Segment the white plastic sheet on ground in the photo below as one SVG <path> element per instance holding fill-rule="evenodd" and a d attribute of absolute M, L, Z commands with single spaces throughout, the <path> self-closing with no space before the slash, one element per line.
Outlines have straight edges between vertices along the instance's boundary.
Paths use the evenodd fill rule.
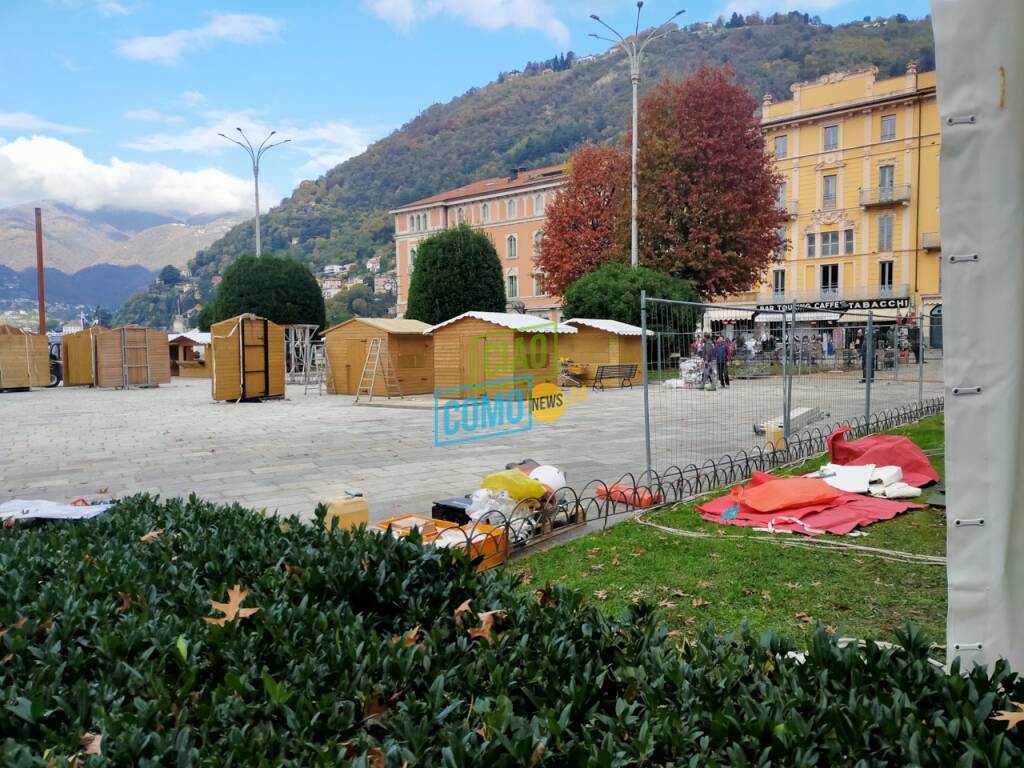
<path fill-rule="evenodd" d="M 944 314 L 948 579 L 947 660 L 960 657 L 964 668 L 1006 657 L 1017 672 L 1024 669 L 1024 345 L 1020 342 L 1024 323 L 1024 84 L 1024 2 L 1017 0 L 932 0 L 938 76 L 938 98 L 942 121 L 941 182 L 941 229 Z"/>

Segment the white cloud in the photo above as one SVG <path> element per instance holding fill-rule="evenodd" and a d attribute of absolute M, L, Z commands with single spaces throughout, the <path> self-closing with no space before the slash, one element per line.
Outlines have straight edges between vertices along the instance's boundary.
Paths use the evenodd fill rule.
<path fill-rule="evenodd" d="M 193 171 L 181 171 L 160 164 L 125 162 L 113 157 L 106 165 L 90 159 L 77 147 L 58 139 L 45 136 L 31 136 L 6 143 L 0 140 L 0 205 L 10 205 L 31 200 L 50 199 L 87 210 L 109 207 L 133 209 L 165 214 L 184 214 L 195 215 L 225 213 L 247 209 L 251 203 L 251 180 L 239 178 L 212 168 Z M 267 200 L 275 200 L 275 195 L 268 189 Z"/>
<path fill-rule="evenodd" d="M 549 0 L 364 0 L 364 4 L 372 13 L 404 29 L 433 16 L 443 14 L 456 17 L 473 26 L 489 30 L 495 30 L 508 27 L 540 30 L 561 45 L 568 45 L 570 36 L 568 28 L 556 15 Z"/>
<path fill-rule="evenodd" d="M 283 27 L 283 23 L 278 19 L 264 15 L 212 13 L 208 23 L 197 28 L 175 30 L 164 35 L 135 37 L 120 42 L 117 47 L 118 52 L 125 57 L 165 64 L 176 64 L 182 55 L 189 50 L 220 40 L 242 44 L 264 43 Z"/>
<path fill-rule="evenodd" d="M 205 95 L 197 91 L 192 90 L 183 92 L 178 96 L 178 100 L 184 105 L 191 108 L 196 108 L 204 106 L 207 101 Z"/>
<path fill-rule="evenodd" d="M 55 123 L 44 119 L 32 114 L 23 112 L 0 112 L 0 130 L 37 131 L 46 131 L 58 133 L 83 133 L 86 129 Z"/>
<path fill-rule="evenodd" d="M 138 109 L 126 111 L 122 117 L 128 120 L 169 124 L 181 123 L 184 119 L 180 116 L 166 113 L 153 109 Z"/>
<path fill-rule="evenodd" d="M 59 6 L 71 9 L 76 9 L 84 7 L 93 8 L 99 15 L 107 17 L 129 15 L 139 9 L 139 3 L 126 3 L 115 0 L 50 0 Z"/>
<path fill-rule="evenodd" d="M 206 153 L 236 150 L 218 134 L 222 133 L 237 139 L 236 127 L 242 128 L 252 143 L 258 144 L 273 130 L 277 131 L 276 139 L 290 139 L 288 149 L 304 154 L 307 159 L 292 171 L 301 178 L 319 175 L 335 165 L 362 152 L 378 133 L 341 121 L 334 121 L 319 123 L 302 123 L 290 120 L 267 122 L 252 110 L 232 111 L 212 110 L 205 113 L 206 123 L 178 132 L 161 132 L 142 137 L 126 145 L 133 149 L 148 152 L 163 152 Z"/>

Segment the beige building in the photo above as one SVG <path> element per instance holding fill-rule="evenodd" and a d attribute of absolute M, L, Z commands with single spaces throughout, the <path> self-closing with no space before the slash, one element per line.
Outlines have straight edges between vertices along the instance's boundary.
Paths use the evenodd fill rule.
<path fill-rule="evenodd" d="M 486 179 L 414 202 L 394 210 L 398 293 L 398 316 L 404 315 L 408 295 L 409 279 L 414 268 L 418 244 L 435 232 L 464 223 L 483 231 L 490 237 L 501 261 L 509 310 L 521 310 L 534 315 L 558 321 L 561 298 L 545 294 L 541 284 L 541 273 L 536 263 L 545 218 L 545 208 L 566 179 L 565 166 L 559 165 L 534 170 L 516 169 L 504 177 Z"/>

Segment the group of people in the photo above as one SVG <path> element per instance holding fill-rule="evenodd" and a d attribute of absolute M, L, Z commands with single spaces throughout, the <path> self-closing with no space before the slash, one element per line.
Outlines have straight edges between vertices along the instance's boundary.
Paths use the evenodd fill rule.
<path fill-rule="evenodd" d="M 730 387 L 729 366 L 735 355 L 735 346 L 732 340 L 720 335 L 713 339 L 710 333 L 704 333 L 702 338 L 693 340 L 694 353 L 702 360 L 702 378 L 701 382 L 703 389 L 714 388 L 716 380 L 719 386 L 726 388 Z"/>

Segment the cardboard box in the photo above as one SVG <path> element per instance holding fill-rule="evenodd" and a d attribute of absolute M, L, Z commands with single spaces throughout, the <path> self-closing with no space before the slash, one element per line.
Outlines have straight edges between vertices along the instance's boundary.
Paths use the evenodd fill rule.
<path fill-rule="evenodd" d="M 484 557 L 478 566 L 478 570 L 485 570 L 499 566 L 506 561 L 508 552 L 507 538 L 504 529 L 495 526 L 473 523 L 462 525 L 415 515 L 409 515 L 382 521 L 376 525 L 381 531 L 386 531 L 390 528 L 392 535 L 403 537 L 409 535 L 413 529 L 420 529 L 424 542 L 441 547 L 458 547 L 469 553 L 471 557 Z"/>
<path fill-rule="evenodd" d="M 347 495 L 339 498 L 326 501 L 327 511 L 324 521 L 325 526 L 328 530 L 339 529 L 349 529 L 368 524 L 368 500 L 362 496 Z"/>

